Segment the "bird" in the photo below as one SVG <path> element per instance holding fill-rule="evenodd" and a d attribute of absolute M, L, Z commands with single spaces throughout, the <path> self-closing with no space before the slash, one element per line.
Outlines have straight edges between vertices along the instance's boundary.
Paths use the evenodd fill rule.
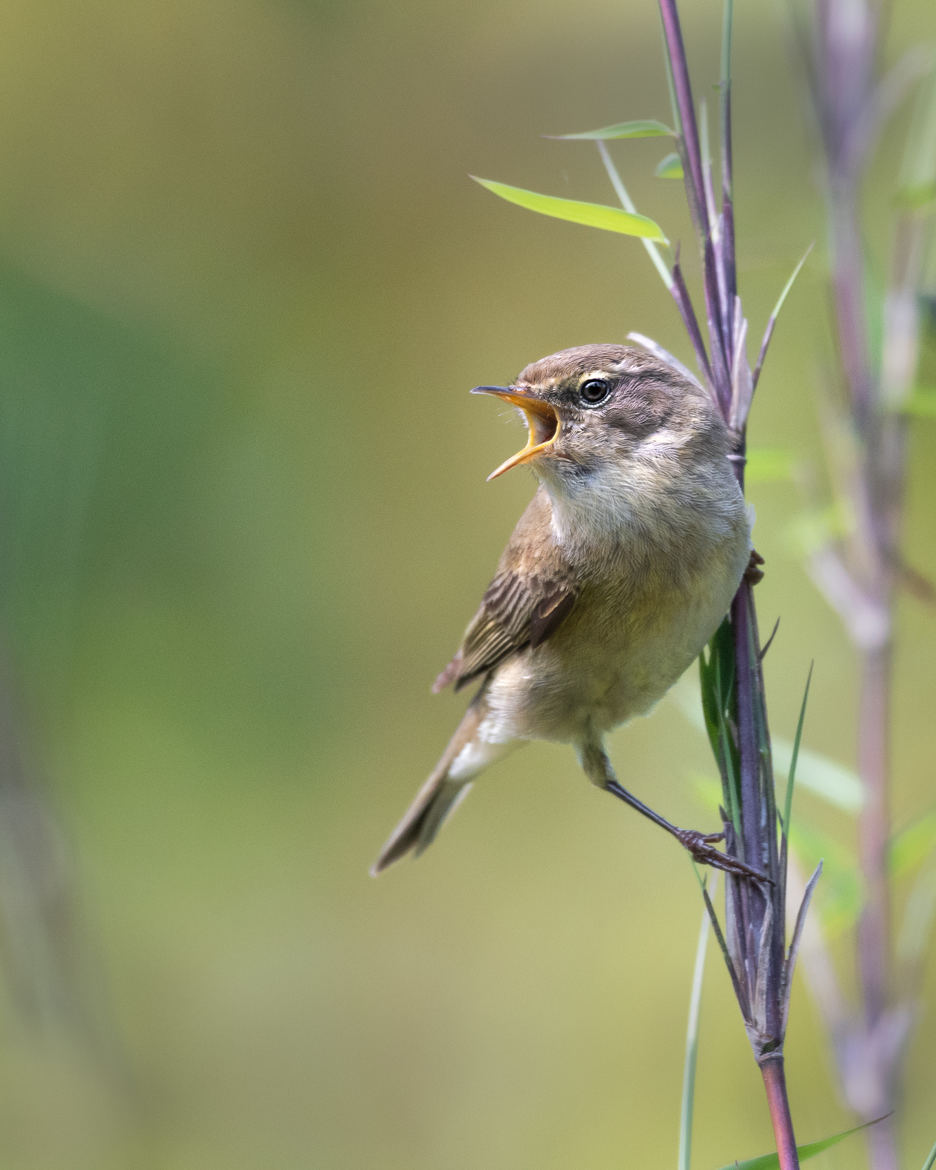
<path fill-rule="evenodd" d="M 422 854 L 482 771 L 526 741 L 545 740 L 571 744 L 589 781 L 627 802 L 678 838 L 696 860 L 738 873 L 754 873 L 714 847 L 722 835 L 678 828 L 621 786 L 603 746 L 605 733 L 636 716 L 648 713 L 695 659 L 723 620 L 752 556 L 748 512 L 731 462 L 732 436 L 714 400 L 685 372 L 640 347 L 608 343 L 572 347 L 531 362 L 508 386 L 480 385 L 472 393 L 492 396 L 517 408 L 529 428 L 526 446 L 490 473 L 491 480 L 520 465 L 530 468 L 539 482 L 534 496 L 518 522 L 458 650 L 432 688 L 479 686 L 442 756 L 370 869 L 375 876 L 406 854 Z"/>

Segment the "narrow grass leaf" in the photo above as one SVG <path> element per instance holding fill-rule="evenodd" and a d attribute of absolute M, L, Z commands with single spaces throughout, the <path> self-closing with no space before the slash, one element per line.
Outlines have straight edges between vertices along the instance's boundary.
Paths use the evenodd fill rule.
<path fill-rule="evenodd" d="M 923 209 L 936 195 L 936 71 L 931 71 L 930 76 L 921 83 L 912 114 L 901 171 L 898 197 L 905 206 L 915 209 Z"/>
<path fill-rule="evenodd" d="M 700 925 L 690 996 L 680 1120 L 680 1133 L 678 1163 L 678 1170 L 690 1170 L 691 1140 L 698 1044 L 701 996 L 710 925 L 709 914 L 707 908 L 703 913 Z"/>
<path fill-rule="evenodd" d="M 907 897 L 903 918 L 897 938 L 896 953 L 902 965 L 909 968 L 925 962 L 936 916 L 936 875 L 930 869 L 920 874 L 914 882 Z"/>
<path fill-rule="evenodd" d="M 801 1161 L 813 1157 L 837 1144 L 846 1138 L 865 1129 L 883 1119 L 879 1118 L 828 1138 L 815 1142 L 797 1146 L 797 1153 Z M 719 1170 L 779 1170 L 779 1161 L 777 1153 L 772 1153 L 742 1161 L 734 1161 Z M 922 1170 L 929 1170 L 931 1163 Z"/>
<path fill-rule="evenodd" d="M 801 748 L 797 753 L 797 782 L 800 788 L 806 789 L 835 807 L 856 815 L 863 806 L 864 796 L 860 780 L 855 772 L 843 765 L 809 749 Z M 793 743 L 782 737 L 772 737 L 773 756 L 778 769 L 788 771 L 793 759 Z"/>
<path fill-rule="evenodd" d="M 721 100 L 721 130 L 723 194 L 726 200 L 730 200 L 733 186 L 732 131 L 731 106 L 731 68 L 734 0 L 725 0 L 723 11 L 720 80 Z M 729 234 L 733 244 L 733 224 Z"/>
<path fill-rule="evenodd" d="M 753 384 L 756 388 L 766 355 L 780 311 L 795 281 L 813 248 L 813 244 L 810 244 L 797 264 L 781 292 L 768 320 L 753 375 Z"/>
<path fill-rule="evenodd" d="M 855 816 L 863 807 L 864 795 L 859 777 L 852 769 L 816 751 L 800 746 L 797 753 L 796 780 L 797 786 L 839 809 Z M 674 695 L 679 709 L 691 724 L 707 733 L 711 743 L 718 730 L 717 699 L 713 690 L 714 676 L 713 652 L 710 644 L 708 660 L 700 655 L 700 674 L 702 697 L 702 712 L 688 688 L 675 690 Z M 771 736 L 772 755 L 777 772 L 789 772 L 793 757 L 793 742 L 783 737 Z"/>
<path fill-rule="evenodd" d="M 863 889 L 853 849 L 844 846 L 825 830 L 804 823 L 801 816 L 791 830 L 790 839 L 794 852 L 803 864 L 811 867 L 817 858 L 824 858 L 824 879 L 821 895 L 816 904 L 824 934 L 830 939 L 836 938 L 854 927 L 863 906 Z"/>
<path fill-rule="evenodd" d="M 799 949 L 809 907 L 824 864 L 820 861 L 805 887 L 804 894 L 797 915 L 793 933 L 784 967 L 784 978 L 782 1006 L 783 1018 L 783 1031 L 785 1032 L 788 1015 L 792 984 Z"/>
<path fill-rule="evenodd" d="M 641 333 L 632 331 L 627 334 L 627 339 L 635 342 L 646 349 L 664 363 L 669 365 L 700 390 L 704 389 L 696 376 L 671 353 L 654 340 Z"/>
<path fill-rule="evenodd" d="M 654 172 L 655 176 L 659 178 L 683 180 L 684 176 L 684 171 L 682 161 L 678 153 L 672 152 L 664 157 L 658 164 Z"/>
<path fill-rule="evenodd" d="M 636 208 L 631 199 L 605 142 L 596 139 L 595 144 L 612 186 L 625 211 L 636 214 Z M 645 238 L 641 242 L 668 291 L 673 289 L 673 275 L 655 243 L 651 240 Z"/>
<path fill-rule="evenodd" d="M 936 846 L 936 809 L 932 809 L 891 839 L 889 854 L 889 867 L 891 875 L 895 878 L 903 876 L 915 868 L 931 854 Z"/>
<path fill-rule="evenodd" d="M 699 875 L 697 866 L 693 866 L 699 883 L 704 903 L 717 941 L 726 965 L 736 998 L 740 1006 L 745 1019 L 749 1018 L 748 1002 L 746 993 L 733 964 L 730 952 L 713 903 L 703 880 Z"/>
<path fill-rule="evenodd" d="M 650 119 L 629 121 L 589 131 L 558 135 L 546 135 L 545 137 L 563 140 L 605 140 L 656 137 L 676 137 L 676 131 L 659 121 Z"/>
<path fill-rule="evenodd" d="M 797 765 L 799 754 L 807 704 L 813 669 L 813 664 L 810 664 L 806 682 L 793 743 L 789 767 L 785 796 L 783 820 L 783 831 L 788 834 L 791 821 L 792 802 Z"/>
<path fill-rule="evenodd" d="M 532 211 L 570 222 L 630 236 L 649 239 L 663 243 L 669 243 L 660 227 L 648 217 L 610 206 L 546 195 L 475 176 L 470 176 L 478 183 L 503 199 Z"/>
<path fill-rule="evenodd" d="M 907 187 L 896 194 L 894 201 L 896 206 L 901 209 L 916 212 L 927 211 L 936 206 L 936 183 L 925 183 L 915 187 Z"/>
<path fill-rule="evenodd" d="M 936 1144 L 934 1144 L 921 1170 L 932 1170 L 936 1165 Z"/>

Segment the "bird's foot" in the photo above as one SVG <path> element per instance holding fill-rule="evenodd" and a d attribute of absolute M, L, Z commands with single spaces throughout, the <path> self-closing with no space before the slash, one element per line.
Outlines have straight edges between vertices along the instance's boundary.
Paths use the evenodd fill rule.
<path fill-rule="evenodd" d="M 698 830 L 678 829 L 673 834 L 688 851 L 695 862 L 707 865 L 733 875 L 746 877 L 761 883 L 770 883 L 771 879 L 765 874 L 749 866 L 739 859 L 723 853 L 715 848 L 715 843 L 724 840 L 724 832 L 705 834 Z"/>
<path fill-rule="evenodd" d="M 743 575 L 743 579 L 753 586 L 759 583 L 764 578 L 764 572 L 760 566 L 765 564 L 764 558 L 759 555 L 756 550 L 752 549 L 750 555 L 748 564 Z"/>

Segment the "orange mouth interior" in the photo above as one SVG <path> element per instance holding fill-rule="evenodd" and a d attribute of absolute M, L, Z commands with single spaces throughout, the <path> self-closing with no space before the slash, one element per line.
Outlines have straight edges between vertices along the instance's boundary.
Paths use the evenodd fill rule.
<path fill-rule="evenodd" d="M 529 430 L 526 446 L 499 466 L 487 477 L 489 481 L 518 465 L 525 463 L 549 450 L 557 439 L 560 429 L 560 421 L 554 409 L 548 404 L 539 399 L 519 392 L 494 388 L 483 388 L 484 392 L 491 393 L 519 408 L 523 411 Z"/>

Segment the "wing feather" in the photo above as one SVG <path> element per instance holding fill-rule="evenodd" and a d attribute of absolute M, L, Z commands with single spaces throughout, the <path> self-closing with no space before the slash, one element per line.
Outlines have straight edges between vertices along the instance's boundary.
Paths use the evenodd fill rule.
<path fill-rule="evenodd" d="M 505 658 L 528 646 L 538 646 L 556 631 L 574 607 L 577 591 L 574 572 L 552 536 L 550 502 L 542 487 L 521 518 L 501 559 L 497 573 L 484 595 L 481 606 L 467 629 L 461 648 L 437 678 L 433 690 L 440 690 L 453 681 L 457 690 L 478 676 L 489 671 Z"/>

